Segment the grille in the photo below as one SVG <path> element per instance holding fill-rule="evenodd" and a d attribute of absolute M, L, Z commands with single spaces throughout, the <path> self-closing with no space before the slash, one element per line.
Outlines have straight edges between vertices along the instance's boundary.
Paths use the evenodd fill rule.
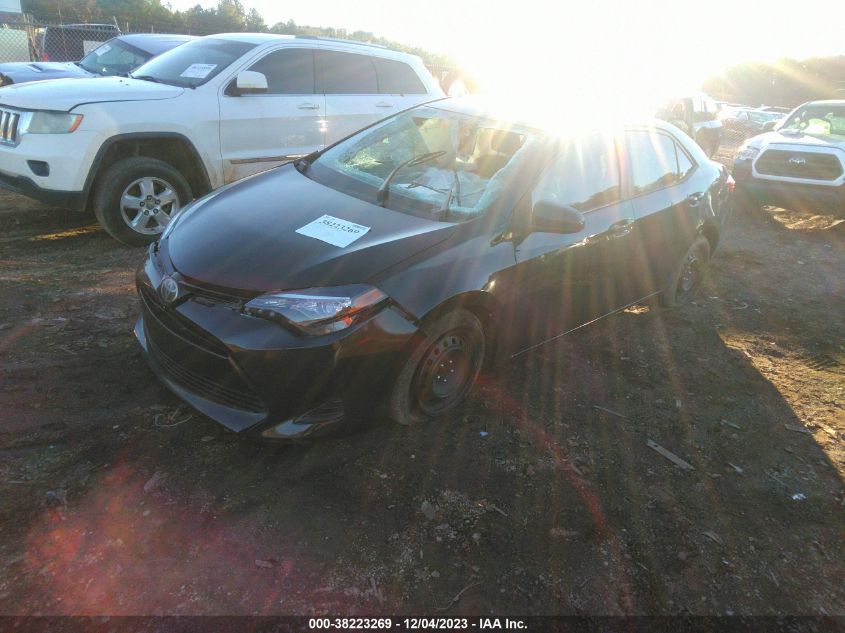
<path fill-rule="evenodd" d="M 181 337 L 201 349 L 222 358 L 228 358 L 228 349 L 215 338 L 174 311 L 166 308 L 161 304 L 158 295 L 149 286 L 140 285 L 140 294 L 146 308 L 165 328 Z"/>
<path fill-rule="evenodd" d="M 827 181 L 837 180 L 843 173 L 842 165 L 837 157 L 832 154 L 769 149 L 765 151 L 756 162 L 755 167 L 760 174 Z"/>
<path fill-rule="evenodd" d="M 0 143 L 8 145 L 14 145 L 18 143 L 19 132 L 18 128 L 21 114 L 15 111 L 0 108 Z"/>
<path fill-rule="evenodd" d="M 148 344 L 151 353 L 169 379 L 191 392 L 208 400 L 233 408 L 254 412 L 261 412 L 265 409 L 260 398 L 230 370 L 230 374 L 225 381 L 215 380 L 197 372 L 190 368 L 185 364 L 173 358 L 158 347 L 152 337 L 148 336 Z"/>

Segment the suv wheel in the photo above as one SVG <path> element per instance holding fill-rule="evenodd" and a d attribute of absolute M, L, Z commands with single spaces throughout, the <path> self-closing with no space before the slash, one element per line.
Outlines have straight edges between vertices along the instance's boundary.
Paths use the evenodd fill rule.
<path fill-rule="evenodd" d="M 681 259 L 660 296 L 661 305 L 665 307 L 675 307 L 687 303 L 695 294 L 699 288 L 705 276 L 706 270 L 710 257 L 710 245 L 706 238 L 698 236 Z"/>
<path fill-rule="evenodd" d="M 102 173 L 94 197 L 94 208 L 97 219 L 106 231 L 114 238 L 128 245 L 139 246 L 155 241 L 169 222 L 171 217 L 193 198 L 189 184 L 179 171 L 163 161 L 145 157 L 132 157 L 120 160 Z"/>
<path fill-rule="evenodd" d="M 388 416 L 401 424 L 410 424 L 422 422 L 441 416 L 453 410 L 464 401 L 470 392 L 481 370 L 485 354 L 485 338 L 482 326 L 478 318 L 467 310 L 457 309 L 442 316 L 428 326 L 426 339 L 410 354 L 398 376 L 388 402 Z"/>

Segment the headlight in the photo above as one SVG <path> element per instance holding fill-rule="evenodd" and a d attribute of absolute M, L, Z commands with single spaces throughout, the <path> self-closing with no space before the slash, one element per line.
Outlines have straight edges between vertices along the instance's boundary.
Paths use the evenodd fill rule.
<path fill-rule="evenodd" d="M 736 159 L 739 160 L 752 160 L 760 152 L 760 148 L 748 146 L 743 145 L 739 150 Z"/>
<path fill-rule="evenodd" d="M 277 320 L 294 325 L 306 334 L 321 335 L 339 331 L 347 328 L 371 313 L 389 298 L 376 287 L 360 284 L 347 286 L 328 288 L 317 288 L 288 292 L 266 294 L 249 301 L 245 306 L 244 310 L 247 314 L 271 320 Z"/>
<path fill-rule="evenodd" d="M 22 132 L 32 134 L 66 134 L 74 132 L 79 126 L 83 119 L 83 115 L 42 111 L 38 111 L 30 114 L 23 123 Z"/>

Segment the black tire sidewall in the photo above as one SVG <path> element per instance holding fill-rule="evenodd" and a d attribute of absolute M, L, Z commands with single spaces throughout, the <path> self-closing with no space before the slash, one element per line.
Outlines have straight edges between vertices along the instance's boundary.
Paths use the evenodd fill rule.
<path fill-rule="evenodd" d="M 442 411 L 435 417 L 442 417 L 459 406 L 471 392 L 486 353 L 486 339 L 481 321 L 470 311 L 458 308 L 436 318 L 424 328 L 426 335 L 409 353 L 395 381 L 387 402 L 387 413 L 389 418 L 403 425 L 419 424 L 434 419 L 420 410 L 416 402 L 416 395 L 411 391 L 421 363 L 431 348 L 439 339 L 452 330 L 464 328 L 474 331 L 480 342 L 477 352 L 482 361 L 471 380 L 469 388 L 462 398 L 458 400 L 447 410 Z"/>
<path fill-rule="evenodd" d="M 120 199 L 124 191 L 133 181 L 146 177 L 160 178 L 170 184 L 179 197 L 180 207 L 184 207 L 193 197 L 190 185 L 181 173 L 171 165 L 161 160 L 144 157 L 132 157 L 122 159 L 105 170 L 99 178 L 94 197 L 94 209 L 96 217 L 107 233 L 122 243 L 133 246 L 143 246 L 156 240 L 159 235 L 146 235 L 137 232 L 127 225 L 122 216 L 120 205 Z"/>
<path fill-rule="evenodd" d="M 676 307 L 687 303 L 695 294 L 700 288 L 700 280 L 698 286 L 692 290 L 689 294 L 684 297 L 678 297 L 678 284 L 683 273 L 684 266 L 687 258 L 690 254 L 697 251 L 702 264 L 705 269 L 709 262 L 711 253 L 710 245 L 707 239 L 702 236 L 698 236 L 692 243 L 689 248 L 679 260 L 676 267 L 661 294 L 661 305 L 665 307 Z M 702 279 L 704 271 L 702 269 Z"/>

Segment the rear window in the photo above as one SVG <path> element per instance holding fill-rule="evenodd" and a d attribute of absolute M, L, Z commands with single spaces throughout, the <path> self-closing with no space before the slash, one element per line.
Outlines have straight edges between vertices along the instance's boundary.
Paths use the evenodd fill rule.
<path fill-rule="evenodd" d="M 251 43 L 213 38 L 203 38 L 189 42 L 152 59 L 134 72 L 133 77 L 184 87 L 194 87 L 204 84 L 224 70 L 256 45 Z"/>
<path fill-rule="evenodd" d="M 324 94 L 379 94 L 378 81 L 374 64 L 370 56 L 336 51 L 316 51 L 318 61 L 317 92 Z"/>
<path fill-rule="evenodd" d="M 375 66 L 378 78 L 379 92 L 386 94 L 426 94 L 426 88 L 412 67 L 403 62 L 375 57 L 371 59 Z"/>

